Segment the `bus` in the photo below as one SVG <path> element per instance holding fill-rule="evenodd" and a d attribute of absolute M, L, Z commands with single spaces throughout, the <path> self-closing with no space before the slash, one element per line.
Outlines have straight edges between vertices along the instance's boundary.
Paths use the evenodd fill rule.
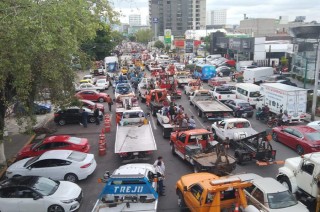
<path fill-rule="evenodd" d="M 113 77 L 119 69 L 119 65 L 118 58 L 117 56 L 108 56 L 110 57 L 105 57 L 104 60 L 104 66 L 106 71 L 106 75 L 107 74 L 111 77 Z"/>
<path fill-rule="evenodd" d="M 193 78 L 199 78 L 203 81 L 209 82 L 207 81 L 210 80 L 210 79 L 215 77 L 216 75 L 216 70 L 214 66 L 213 65 L 205 64 L 197 64 L 193 74 Z"/>

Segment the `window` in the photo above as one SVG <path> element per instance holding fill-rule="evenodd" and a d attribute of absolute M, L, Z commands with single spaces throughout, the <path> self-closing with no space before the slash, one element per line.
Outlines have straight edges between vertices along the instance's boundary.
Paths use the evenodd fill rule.
<path fill-rule="evenodd" d="M 293 135 L 293 129 L 289 128 L 287 128 L 283 130 L 284 132 L 289 134 Z"/>
<path fill-rule="evenodd" d="M 12 188 L 12 187 L 10 188 L 2 188 L 0 191 L 0 197 L 3 198 L 17 198 L 17 194 L 16 190 L 17 192 L 16 188 Z"/>
<path fill-rule="evenodd" d="M 293 130 L 293 135 L 299 138 L 303 138 L 303 134 L 300 132 L 296 130 Z"/>
<path fill-rule="evenodd" d="M 31 190 L 27 188 L 19 188 L 17 195 L 18 198 L 33 198 L 37 196 L 37 194 Z"/>
<path fill-rule="evenodd" d="M 83 161 L 87 156 L 87 154 L 81 152 L 73 151 L 68 157 L 67 159 L 79 162 Z"/>
<path fill-rule="evenodd" d="M 314 164 L 306 162 L 305 161 L 301 168 L 302 170 L 303 171 L 311 175 L 313 174 L 314 168 Z"/>
<path fill-rule="evenodd" d="M 196 184 L 197 185 L 192 186 L 190 190 L 191 194 L 199 201 L 201 200 L 201 196 L 203 191 L 202 187 L 200 185 Z"/>
<path fill-rule="evenodd" d="M 262 191 L 258 188 L 253 192 L 252 196 L 258 201 L 262 204 L 264 204 L 264 195 Z"/>
<path fill-rule="evenodd" d="M 246 190 L 246 191 L 251 194 L 252 192 L 256 187 L 257 186 L 253 185 L 244 189 Z"/>
<path fill-rule="evenodd" d="M 80 113 L 80 109 L 70 109 L 69 108 L 68 113 L 73 114 L 75 114 Z"/>
<path fill-rule="evenodd" d="M 37 149 L 38 151 L 41 150 L 39 151 L 44 150 L 51 149 L 52 147 L 52 143 L 47 143 L 45 144 L 44 144 L 38 147 Z"/>
<path fill-rule="evenodd" d="M 297 201 L 296 199 L 290 191 L 282 191 L 284 192 L 272 193 L 267 194 L 269 208 L 274 209 L 278 209 L 287 208 L 295 205 L 299 203 Z"/>
<path fill-rule="evenodd" d="M 250 92 L 249 98 L 250 97 L 260 97 L 260 92 L 258 91 L 254 91 L 256 92 Z"/>
<path fill-rule="evenodd" d="M 179 137 L 179 141 L 183 143 L 185 143 L 186 138 L 186 134 L 181 134 Z"/>
<path fill-rule="evenodd" d="M 42 160 L 38 161 L 31 165 L 31 168 L 45 168 L 50 166 L 50 161 L 52 160 L 48 159 L 44 159 L 46 160 Z"/>

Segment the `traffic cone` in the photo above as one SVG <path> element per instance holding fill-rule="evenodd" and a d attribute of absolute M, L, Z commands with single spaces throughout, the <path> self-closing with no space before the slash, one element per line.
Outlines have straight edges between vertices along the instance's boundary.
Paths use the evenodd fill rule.
<path fill-rule="evenodd" d="M 99 156 L 102 156 L 106 154 L 106 150 L 107 146 L 106 143 L 105 134 L 101 133 L 99 136 Z"/>
<path fill-rule="evenodd" d="M 111 126 L 110 119 L 108 122 L 106 119 L 105 124 L 105 132 L 107 133 L 111 131 Z"/>
<path fill-rule="evenodd" d="M 234 212 L 239 212 L 239 204 L 237 202 L 234 210 Z"/>

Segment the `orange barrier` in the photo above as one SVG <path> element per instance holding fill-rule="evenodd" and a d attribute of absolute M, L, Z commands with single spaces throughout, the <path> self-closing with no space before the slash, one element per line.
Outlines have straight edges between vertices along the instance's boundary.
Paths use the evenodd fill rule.
<path fill-rule="evenodd" d="M 99 156 L 107 155 L 106 154 L 106 149 L 107 147 L 106 142 L 106 138 L 104 133 L 101 133 L 99 136 Z"/>
<path fill-rule="evenodd" d="M 107 133 L 111 131 L 111 124 L 110 120 L 105 120 L 104 125 L 105 123 L 105 129 L 104 127 L 105 133 Z"/>

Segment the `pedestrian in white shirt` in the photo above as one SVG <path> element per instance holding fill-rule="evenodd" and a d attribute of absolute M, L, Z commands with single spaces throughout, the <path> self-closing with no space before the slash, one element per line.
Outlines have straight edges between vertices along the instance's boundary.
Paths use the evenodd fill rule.
<path fill-rule="evenodd" d="M 156 161 L 155 161 L 153 165 L 154 165 L 155 168 L 160 160 L 161 163 L 161 167 L 164 174 L 165 172 L 165 165 L 163 161 L 163 157 L 161 156 L 159 156 Z"/>

